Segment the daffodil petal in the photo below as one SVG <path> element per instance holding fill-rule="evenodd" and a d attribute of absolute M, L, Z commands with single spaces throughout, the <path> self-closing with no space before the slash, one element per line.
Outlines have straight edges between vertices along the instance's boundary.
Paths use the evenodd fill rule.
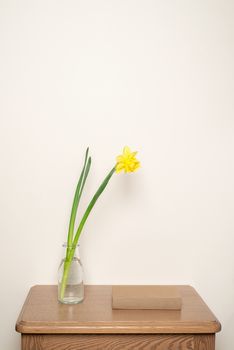
<path fill-rule="evenodd" d="M 125 146 L 123 150 L 123 155 L 127 155 L 131 154 L 130 148 L 127 146 Z"/>
<path fill-rule="evenodd" d="M 116 172 L 118 173 L 124 170 L 125 173 L 132 172 L 133 172 L 140 167 L 140 163 L 136 158 L 136 156 L 137 152 L 131 152 L 130 148 L 127 146 L 126 145 L 123 149 L 123 151 L 122 155 L 117 156 L 116 159 L 117 162 L 116 167 Z"/>

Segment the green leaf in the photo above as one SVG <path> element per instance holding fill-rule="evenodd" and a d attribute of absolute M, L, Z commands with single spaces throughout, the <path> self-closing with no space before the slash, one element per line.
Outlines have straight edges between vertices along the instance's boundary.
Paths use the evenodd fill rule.
<path fill-rule="evenodd" d="M 77 211 L 81 196 L 90 168 L 91 164 L 91 160 L 90 156 L 87 163 L 89 148 L 87 148 L 85 156 L 85 159 L 83 167 L 77 185 L 74 197 L 73 202 L 70 219 L 69 226 L 67 242 L 68 247 L 72 245 L 73 238 L 74 232 L 74 228 Z"/>
<path fill-rule="evenodd" d="M 85 171 L 83 179 L 82 184 L 79 195 L 79 201 L 82 194 L 85 183 L 91 166 L 91 157 L 89 157 L 87 165 Z"/>
<path fill-rule="evenodd" d="M 72 245 L 75 246 L 76 246 L 77 243 L 85 223 L 91 211 L 99 197 L 106 187 L 110 179 L 115 171 L 115 166 L 109 173 L 104 180 L 93 197 L 88 206 L 81 220 L 79 225 Z"/>

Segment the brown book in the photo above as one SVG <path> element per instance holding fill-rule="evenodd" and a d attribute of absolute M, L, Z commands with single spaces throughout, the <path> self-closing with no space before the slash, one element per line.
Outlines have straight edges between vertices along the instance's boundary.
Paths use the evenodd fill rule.
<path fill-rule="evenodd" d="M 180 310 L 182 305 L 182 299 L 176 286 L 158 285 L 112 285 L 112 309 L 159 309 L 176 310 Z"/>

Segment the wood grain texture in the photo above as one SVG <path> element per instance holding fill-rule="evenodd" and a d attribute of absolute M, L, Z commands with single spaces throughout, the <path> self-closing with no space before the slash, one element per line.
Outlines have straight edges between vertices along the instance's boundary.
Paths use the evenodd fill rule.
<path fill-rule="evenodd" d="M 129 334 L 138 333 L 156 334 L 169 333 L 179 334 L 180 333 L 190 334 L 195 333 L 214 333 L 220 331 L 220 324 L 216 318 L 201 298 L 193 288 L 189 286 L 177 286 L 182 297 L 182 308 L 180 311 L 172 310 L 113 310 L 111 306 L 112 304 L 111 286 L 85 286 L 85 299 L 83 303 L 75 305 L 66 305 L 60 304 L 57 300 L 57 286 L 39 286 L 32 287 L 16 324 L 16 330 L 21 333 L 44 334 L 46 333 L 51 334 L 72 333 L 76 334 L 121 333 Z"/>
<path fill-rule="evenodd" d="M 197 335 L 194 339 L 194 349 L 197 350 L 214 350 L 215 348 L 215 334 L 209 334 L 205 335 Z"/>
<path fill-rule="evenodd" d="M 132 350 L 136 349 L 145 350 L 199 350 L 204 349 L 202 348 L 194 348 L 194 335 L 109 335 L 73 335 L 22 335 L 22 350 L 96 350 Z M 214 348 L 204 348 L 206 350 L 214 350 Z"/>

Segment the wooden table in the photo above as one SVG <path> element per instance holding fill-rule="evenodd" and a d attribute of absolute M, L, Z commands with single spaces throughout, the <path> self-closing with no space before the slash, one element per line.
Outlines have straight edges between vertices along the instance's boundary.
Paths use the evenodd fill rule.
<path fill-rule="evenodd" d="M 85 299 L 82 304 L 72 305 L 60 304 L 57 300 L 57 286 L 38 285 L 31 288 L 16 324 L 16 330 L 21 333 L 22 341 L 22 350 L 77 350 L 82 349 L 91 350 L 98 349 L 119 350 L 130 349 L 181 350 L 215 350 L 215 333 L 221 330 L 220 324 L 204 302 L 193 288 L 189 286 L 178 286 L 182 297 L 183 303 L 181 311 L 158 310 L 112 310 L 111 303 L 111 286 L 105 286 L 89 285 L 85 286 Z"/>

